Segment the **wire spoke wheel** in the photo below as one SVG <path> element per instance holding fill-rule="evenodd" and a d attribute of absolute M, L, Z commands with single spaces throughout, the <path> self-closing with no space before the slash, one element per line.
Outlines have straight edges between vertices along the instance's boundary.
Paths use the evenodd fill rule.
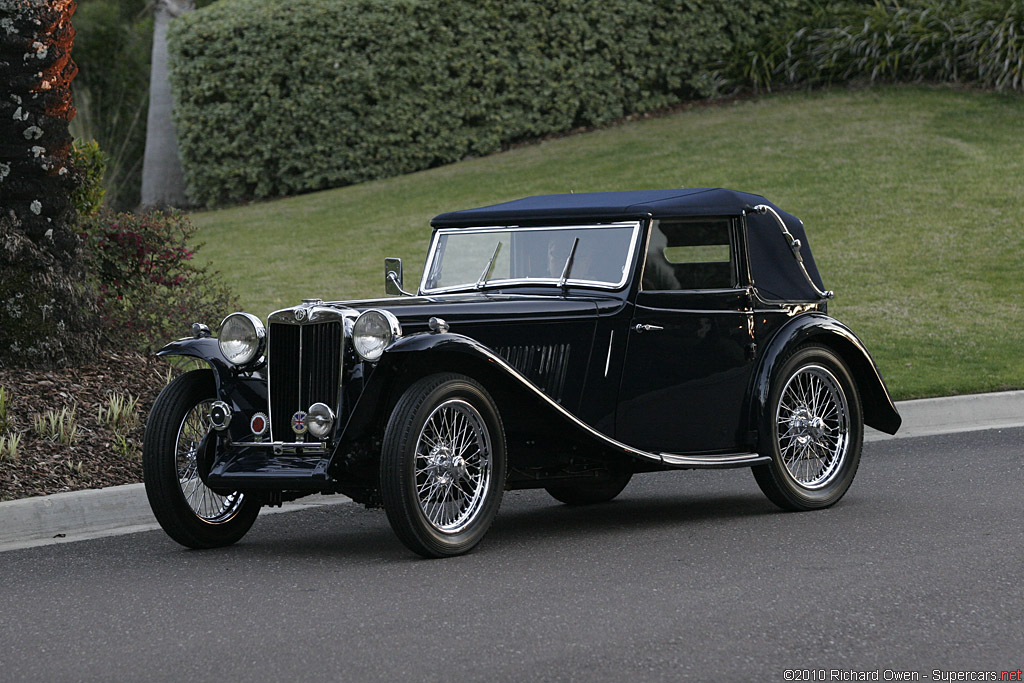
<path fill-rule="evenodd" d="M 462 530 L 478 513 L 491 477 L 491 451 L 490 438 L 481 415 L 473 406 L 460 398 L 443 402 L 430 414 L 420 432 L 416 447 L 415 480 L 420 509 L 430 524 L 439 531 L 446 533 L 456 533 Z"/>
<path fill-rule="evenodd" d="M 381 492 L 386 513 L 396 535 L 408 548 L 425 557 L 444 557 L 466 553 L 478 544 L 490 526 L 499 508 L 505 483 L 506 460 L 503 425 L 495 403 L 481 384 L 468 376 L 446 373 L 426 376 L 411 384 L 397 401 L 385 430 L 380 463 Z"/>
<path fill-rule="evenodd" d="M 205 471 L 201 471 L 204 456 L 213 457 L 213 452 L 201 453 L 200 447 L 211 428 L 210 411 L 216 396 L 216 386 L 212 372 L 208 370 L 195 370 L 184 374 L 169 383 L 156 399 L 147 423 L 143 449 L 143 473 L 146 492 L 155 517 L 167 534 L 180 544 L 195 549 L 222 547 L 237 542 L 252 527 L 261 507 L 260 501 L 237 491 L 229 492 L 212 489 L 204 482 Z M 215 448 L 216 444 L 208 443 L 208 448 Z"/>
<path fill-rule="evenodd" d="M 827 485 L 838 472 L 848 449 L 850 438 L 850 418 L 847 398 L 837 378 L 826 368 L 820 365 L 807 365 L 791 376 L 783 389 L 776 413 L 779 452 L 786 469 L 796 482 L 809 489 L 817 489 Z"/>
<path fill-rule="evenodd" d="M 198 446 L 211 428 L 210 411 L 213 401 L 207 400 L 196 405 L 186 413 L 179 429 L 175 444 L 175 465 L 182 494 L 186 502 L 198 519 L 211 524 L 220 524 L 232 519 L 244 503 L 244 494 L 233 492 L 225 496 L 216 493 L 204 484 L 200 476 L 198 462 Z"/>
<path fill-rule="evenodd" d="M 763 454 L 770 456 L 772 462 L 752 468 L 754 477 L 765 495 L 779 507 L 789 510 L 812 510 L 830 506 L 843 497 L 853 480 L 859 464 L 863 438 L 863 411 L 855 382 L 843 358 L 830 348 L 814 344 L 798 347 L 785 359 L 774 373 L 762 424 Z"/>

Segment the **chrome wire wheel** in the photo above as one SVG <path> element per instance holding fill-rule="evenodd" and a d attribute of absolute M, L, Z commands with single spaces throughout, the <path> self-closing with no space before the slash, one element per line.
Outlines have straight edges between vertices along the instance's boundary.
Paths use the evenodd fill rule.
<path fill-rule="evenodd" d="M 778 449 L 782 462 L 791 478 L 803 488 L 814 490 L 828 486 L 840 472 L 849 449 L 851 433 L 851 421 L 849 403 L 841 383 L 829 369 L 818 363 L 802 367 L 790 377 L 782 390 L 775 417 L 777 429 Z"/>
<path fill-rule="evenodd" d="M 181 491 L 186 503 L 198 519 L 209 524 L 223 524 L 234 518 L 244 502 L 244 494 L 233 492 L 226 496 L 218 494 L 205 485 L 200 476 L 197 459 L 199 445 L 211 428 L 210 411 L 213 401 L 205 400 L 192 407 L 186 414 L 178 430 L 174 448 L 176 472 Z"/>
<path fill-rule="evenodd" d="M 415 450 L 415 490 L 420 509 L 430 525 L 444 534 L 458 534 L 472 523 L 481 509 L 489 485 L 492 472 L 492 450 L 489 433 L 483 417 L 475 407 L 460 397 L 442 402 L 430 413 L 419 433 Z"/>
<path fill-rule="evenodd" d="M 380 466 L 381 497 L 389 521 L 398 538 L 411 550 L 427 558 L 449 557 L 469 552 L 483 539 L 499 508 L 505 484 L 506 454 L 502 421 L 494 401 L 482 384 L 468 376 L 451 373 L 439 373 L 420 378 L 407 388 L 394 406 L 383 435 Z"/>

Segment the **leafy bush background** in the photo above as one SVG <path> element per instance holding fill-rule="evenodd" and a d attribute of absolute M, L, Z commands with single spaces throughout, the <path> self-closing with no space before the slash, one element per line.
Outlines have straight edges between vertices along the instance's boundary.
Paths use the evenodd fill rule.
<path fill-rule="evenodd" d="M 865 80 L 872 82 L 941 82 L 973 84 L 1000 90 L 1024 90 L 1024 0 L 910 0 L 903 2 L 816 2 L 805 0 L 806 11 L 781 18 L 780 25 L 750 50 L 738 50 L 726 72 L 728 76 L 757 89 L 771 89 L 773 85 L 828 84 Z"/>
<path fill-rule="evenodd" d="M 193 321 L 207 322 L 212 328 L 228 313 L 238 308 L 237 300 L 218 273 L 193 263 L 194 254 L 202 245 L 195 246 L 192 238 L 197 228 L 186 215 L 179 212 L 116 213 L 102 208 L 98 213 L 80 219 L 79 227 L 84 244 L 85 260 L 97 291 L 105 332 L 104 346 L 125 347 L 146 351 L 162 347 L 168 340 L 188 335 Z"/>
<path fill-rule="evenodd" d="M 762 26 L 777 15 L 797 9 L 800 0 L 676 0 L 603 0 L 589 3 L 564 0 L 294 0 L 284 4 L 259 0 L 224 0 L 173 22 L 169 35 L 179 143 L 191 198 L 204 204 L 296 193 L 396 175 L 493 152 L 514 142 L 594 125 L 715 93 L 720 82 L 711 76 L 711 67 L 752 48 Z"/>

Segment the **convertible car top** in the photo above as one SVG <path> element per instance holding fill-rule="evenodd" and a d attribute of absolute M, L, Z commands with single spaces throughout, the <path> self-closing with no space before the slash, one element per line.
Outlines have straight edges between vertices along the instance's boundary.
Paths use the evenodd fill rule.
<path fill-rule="evenodd" d="M 792 255 L 789 243 L 779 239 L 778 217 L 792 236 L 801 243 L 800 254 L 813 283 L 821 290 L 823 285 L 808 244 L 802 221 L 780 209 L 760 195 L 719 188 L 685 188 L 676 190 L 651 190 L 563 194 L 534 196 L 485 207 L 439 214 L 430 223 L 435 228 L 453 228 L 507 224 L 528 225 L 532 223 L 649 220 L 715 216 L 746 217 L 751 274 L 763 296 L 779 300 L 802 301 L 818 301 L 821 296 L 808 285 Z M 769 206 L 775 215 L 754 211 L 757 206 Z"/>

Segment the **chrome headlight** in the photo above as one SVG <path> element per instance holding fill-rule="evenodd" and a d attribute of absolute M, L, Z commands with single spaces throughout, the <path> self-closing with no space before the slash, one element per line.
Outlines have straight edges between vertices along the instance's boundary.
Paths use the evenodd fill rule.
<path fill-rule="evenodd" d="M 266 336 L 265 329 L 261 321 L 256 316 L 246 313 L 232 313 L 226 317 L 222 323 L 218 339 L 219 348 L 228 361 L 237 366 L 245 365 L 258 358 L 262 354 Z"/>
<path fill-rule="evenodd" d="M 360 315 L 353 326 L 352 337 L 354 349 L 361 358 L 370 362 L 375 362 L 381 357 L 386 347 L 402 334 L 400 325 L 396 317 L 388 311 L 377 309 L 370 309 Z"/>

